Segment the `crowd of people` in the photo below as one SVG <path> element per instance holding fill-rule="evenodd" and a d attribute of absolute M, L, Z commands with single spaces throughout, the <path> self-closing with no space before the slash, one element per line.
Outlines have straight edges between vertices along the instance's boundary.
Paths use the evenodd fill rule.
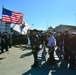
<path fill-rule="evenodd" d="M 0 31 L 0 49 L 1 47 L 0 51 L 1 49 L 0 54 L 1 54 L 5 52 L 7 52 L 9 55 L 9 48 L 11 48 L 12 41 L 11 34 L 10 34 L 6 32 L 1 33 Z"/>
<path fill-rule="evenodd" d="M 69 63 L 69 68 L 72 69 L 76 69 L 76 33 L 75 32 L 69 33 L 68 30 L 65 30 L 64 33 L 59 34 L 56 38 L 57 40 L 57 46 L 61 48 L 61 51 L 64 46 L 64 54 L 65 52 L 64 56 L 64 60 L 68 65 Z"/>
<path fill-rule="evenodd" d="M 74 33 L 69 33 L 68 30 L 63 31 L 65 32 L 58 33 L 55 35 L 52 33 L 54 32 L 48 31 L 47 34 L 38 34 L 37 31 L 34 30 L 31 34 L 30 37 L 31 44 L 32 52 L 34 59 L 34 63 L 31 67 L 33 68 L 36 67 L 34 68 L 38 67 L 38 62 L 37 55 L 40 49 L 41 48 L 39 48 L 42 43 L 42 46 L 44 41 L 45 43 L 46 48 L 48 48 L 48 51 L 49 57 L 47 61 L 48 65 L 50 65 L 54 66 L 55 65 L 55 61 L 54 56 L 55 47 L 57 47 L 57 51 L 58 49 L 62 50 L 60 51 L 63 52 L 63 57 L 64 63 L 65 61 L 68 65 L 69 63 L 69 68 L 67 64 L 67 68 L 74 69 L 76 69 L 76 34 Z"/>
<path fill-rule="evenodd" d="M 33 56 L 34 58 L 34 62 L 32 66 L 30 67 L 35 68 L 36 68 L 40 65 L 37 64 L 39 63 L 38 60 L 38 52 L 41 50 L 40 45 L 42 45 L 42 49 L 43 47 L 45 51 L 47 47 L 48 49 L 48 54 L 49 56 L 47 60 L 47 64 L 50 65 L 55 66 L 56 62 L 55 64 L 54 51 L 56 51 L 56 54 L 59 49 L 62 53 L 63 51 L 63 57 L 62 57 L 64 61 L 65 62 L 70 65 L 69 66 L 69 68 L 67 64 L 67 68 L 74 69 L 76 69 L 76 34 L 74 33 L 69 33 L 68 30 L 63 31 L 65 32 L 57 33 L 54 35 L 52 31 L 48 31 L 47 33 L 43 33 L 39 34 L 36 30 L 33 30 L 29 35 L 30 43 L 32 51 Z M 5 52 L 9 53 L 9 48 L 11 48 L 12 41 L 11 36 L 11 35 L 6 32 L 2 32 L 4 33 L 0 33 L 0 43 L 1 51 L 0 52 L 1 54 Z M 58 51 L 59 60 L 60 58 L 61 60 L 61 55 L 60 57 L 61 53 L 60 55 Z M 57 47 L 57 50 L 54 49 Z"/>

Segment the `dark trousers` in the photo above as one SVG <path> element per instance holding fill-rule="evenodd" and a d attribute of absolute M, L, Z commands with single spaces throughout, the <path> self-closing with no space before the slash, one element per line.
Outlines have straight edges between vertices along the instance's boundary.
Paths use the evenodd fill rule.
<path fill-rule="evenodd" d="M 72 52 L 74 51 L 70 52 L 70 57 L 69 64 L 70 64 L 69 68 L 74 69 L 75 69 L 76 65 L 76 62 L 75 53 Z"/>
<path fill-rule="evenodd" d="M 69 51 L 67 46 L 64 46 L 64 50 L 65 54 L 64 56 L 64 60 L 68 60 L 69 58 Z"/>
<path fill-rule="evenodd" d="M 37 55 L 37 51 L 33 51 L 32 53 L 34 58 L 34 64 L 32 65 L 38 66 Z"/>
<path fill-rule="evenodd" d="M 11 44 L 10 40 L 8 44 L 9 48 L 11 48 Z"/>
<path fill-rule="evenodd" d="M 51 51 L 49 54 L 48 62 L 50 65 L 54 65 L 54 47 L 50 48 L 49 47 L 49 51 Z"/>
<path fill-rule="evenodd" d="M 8 50 L 8 44 L 5 44 L 5 43 L 1 45 L 1 52 L 2 54 L 4 52 L 4 48 L 7 52 Z"/>

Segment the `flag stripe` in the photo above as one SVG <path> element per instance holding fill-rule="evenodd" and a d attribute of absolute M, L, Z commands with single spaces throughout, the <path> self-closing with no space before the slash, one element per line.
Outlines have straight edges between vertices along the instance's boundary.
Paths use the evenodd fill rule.
<path fill-rule="evenodd" d="M 3 11 L 2 18 L 2 22 L 8 22 L 16 24 L 21 24 L 22 22 L 23 14 L 22 13 L 10 11 L 4 8 Z"/>

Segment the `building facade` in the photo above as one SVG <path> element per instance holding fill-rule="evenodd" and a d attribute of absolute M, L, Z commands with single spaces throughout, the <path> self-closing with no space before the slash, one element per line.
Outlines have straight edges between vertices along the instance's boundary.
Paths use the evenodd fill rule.
<path fill-rule="evenodd" d="M 1 32 L 6 32 L 11 33 L 10 24 L 7 24 L 3 22 L 2 21 L 0 18 L 0 32 L 3 33 Z"/>
<path fill-rule="evenodd" d="M 76 26 L 69 25 L 65 25 L 61 24 L 55 28 L 55 31 L 58 32 L 64 32 L 66 29 L 70 32 L 76 32 Z"/>

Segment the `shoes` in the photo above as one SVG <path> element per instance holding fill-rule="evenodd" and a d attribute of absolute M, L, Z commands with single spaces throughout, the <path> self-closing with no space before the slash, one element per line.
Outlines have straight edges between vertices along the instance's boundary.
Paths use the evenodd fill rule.
<path fill-rule="evenodd" d="M 37 68 L 39 66 L 35 65 L 32 65 L 31 68 Z"/>
<path fill-rule="evenodd" d="M 0 54 L 2 54 L 1 52 Z"/>

